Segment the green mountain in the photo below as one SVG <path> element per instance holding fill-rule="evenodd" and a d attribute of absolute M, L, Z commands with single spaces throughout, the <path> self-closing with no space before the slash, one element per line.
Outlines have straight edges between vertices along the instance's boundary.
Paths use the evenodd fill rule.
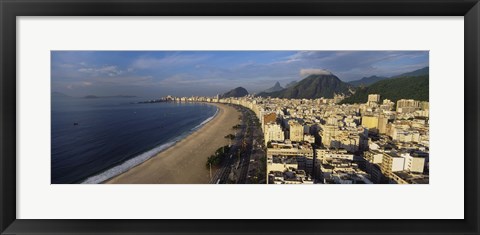
<path fill-rule="evenodd" d="M 367 87 L 359 87 L 353 95 L 343 100 L 341 103 L 346 103 L 350 104 L 355 103 L 366 103 L 368 99 L 368 94 L 380 94 L 381 100 L 388 99 L 394 102 L 400 99 L 412 99 L 424 101 L 429 101 L 429 75 L 413 76 L 405 76 L 388 79 L 377 82 Z"/>
<path fill-rule="evenodd" d="M 322 74 L 313 74 L 308 76 L 293 86 L 287 88 L 280 91 L 268 93 L 261 92 L 258 96 L 267 97 L 269 96 L 273 98 L 285 98 L 302 99 L 304 98 L 309 99 L 322 98 L 320 97 L 329 98 L 333 98 L 335 94 L 350 94 L 351 85 L 341 81 L 338 77 L 330 73 L 326 73 Z"/>
<path fill-rule="evenodd" d="M 285 85 L 285 88 L 288 88 L 293 86 L 297 84 L 299 82 L 297 81 L 292 81 L 288 83 Z"/>
<path fill-rule="evenodd" d="M 361 79 L 353 81 L 347 82 L 350 84 L 358 87 L 361 86 L 368 86 L 376 82 L 387 79 L 400 77 L 417 76 L 428 75 L 429 73 L 429 66 L 413 71 L 389 77 L 376 76 L 376 75 L 368 77 L 364 77 Z"/>
<path fill-rule="evenodd" d="M 368 86 L 376 82 L 387 79 L 389 78 L 387 77 L 374 76 L 376 75 L 368 77 L 363 77 L 363 78 L 358 80 L 347 82 L 350 84 L 354 86 Z"/>
<path fill-rule="evenodd" d="M 425 75 L 429 75 L 429 68 L 428 66 L 411 72 L 409 72 L 394 76 L 391 78 L 404 77 L 421 76 Z"/>
<path fill-rule="evenodd" d="M 236 88 L 231 90 L 227 92 L 222 95 L 221 94 L 221 98 L 238 97 L 243 97 L 248 95 L 248 91 L 244 88 L 242 87 L 238 87 Z"/>

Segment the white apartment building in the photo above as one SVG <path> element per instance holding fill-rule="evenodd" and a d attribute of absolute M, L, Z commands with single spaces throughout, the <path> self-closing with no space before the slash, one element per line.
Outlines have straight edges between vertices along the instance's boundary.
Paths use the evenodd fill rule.
<path fill-rule="evenodd" d="M 267 123 L 265 126 L 265 130 L 264 134 L 265 144 L 266 144 L 271 141 L 283 141 L 285 140 L 285 136 L 283 131 L 280 125 L 275 123 Z"/>
<path fill-rule="evenodd" d="M 304 129 L 303 125 L 295 121 L 291 120 L 288 122 L 289 126 L 289 139 L 292 141 L 299 142 L 303 141 Z"/>
<path fill-rule="evenodd" d="M 423 173 L 425 164 L 425 158 L 420 156 L 412 156 L 411 154 L 407 153 L 402 153 L 401 156 L 405 158 L 405 163 L 404 170 L 407 170 L 411 172 L 419 173 Z"/>

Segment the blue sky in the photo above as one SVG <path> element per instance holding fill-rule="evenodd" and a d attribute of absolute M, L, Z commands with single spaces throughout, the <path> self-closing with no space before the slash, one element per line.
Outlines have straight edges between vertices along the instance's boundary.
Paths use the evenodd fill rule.
<path fill-rule="evenodd" d="M 320 69 L 330 71 L 344 81 L 358 80 L 363 77 L 375 75 L 380 76 L 392 76 L 429 66 L 429 51 L 51 51 L 51 68 L 52 90 L 74 96 L 95 95 L 133 95 L 149 97 L 159 97 L 167 95 L 183 96 L 200 95 L 212 96 L 223 93 L 233 88 L 240 86 L 244 87 L 251 93 L 259 92 L 273 86 L 277 80 L 282 86 L 292 81 L 299 81 L 310 73 Z"/>

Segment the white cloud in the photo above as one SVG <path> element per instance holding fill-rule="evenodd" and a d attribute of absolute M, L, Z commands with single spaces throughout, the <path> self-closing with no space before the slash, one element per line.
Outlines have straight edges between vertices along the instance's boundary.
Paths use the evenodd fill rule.
<path fill-rule="evenodd" d="M 232 88 L 229 87 L 237 85 L 235 85 L 237 81 L 233 81 L 226 84 L 224 79 L 220 78 L 208 77 L 199 77 L 186 73 L 181 74 L 176 74 L 162 79 L 154 84 L 161 87 L 177 88 L 181 87 L 184 88 L 189 87 L 187 88 L 202 89 L 216 89 L 220 87 L 225 88 L 223 87 L 228 87 L 228 90 Z"/>
<path fill-rule="evenodd" d="M 66 84 L 65 87 L 70 90 L 72 90 L 78 88 L 89 87 L 93 85 L 93 83 L 92 82 L 88 82 L 84 81 L 86 82 L 71 82 Z"/>
<path fill-rule="evenodd" d="M 300 70 L 300 74 L 303 78 L 303 76 L 312 75 L 331 75 L 333 74 L 329 71 L 324 69 L 302 69 Z"/>
<path fill-rule="evenodd" d="M 117 76 L 123 74 L 124 72 L 116 66 L 112 65 L 105 65 L 107 66 L 95 67 L 84 67 L 77 70 L 78 72 L 85 73 L 92 75 L 92 76 L 107 75 L 111 77 Z"/>
<path fill-rule="evenodd" d="M 70 68 L 74 68 L 76 66 L 73 64 L 64 63 L 59 65 L 57 65 L 61 68 L 68 68 L 66 69 Z"/>
<path fill-rule="evenodd" d="M 102 77 L 94 78 L 96 85 L 108 85 L 129 86 L 149 86 L 154 85 L 154 81 L 152 76 L 148 75 L 149 76 L 129 76 L 109 77 L 110 76 Z"/>
<path fill-rule="evenodd" d="M 176 54 L 168 56 L 161 58 L 157 58 L 145 57 L 137 59 L 132 63 L 132 68 L 143 69 L 153 69 L 158 68 L 178 66 L 182 66 L 188 64 L 197 63 L 204 60 L 209 57 L 203 56 L 185 55 Z"/>

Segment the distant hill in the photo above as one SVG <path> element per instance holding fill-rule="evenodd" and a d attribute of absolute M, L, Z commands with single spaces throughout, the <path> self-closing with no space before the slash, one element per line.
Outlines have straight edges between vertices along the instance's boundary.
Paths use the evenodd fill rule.
<path fill-rule="evenodd" d="M 280 98 L 289 98 L 300 99 L 304 98 L 309 99 L 322 98 L 320 97 L 329 98 L 333 98 L 335 94 L 351 94 L 350 90 L 353 86 L 347 83 L 343 82 L 336 76 L 330 73 L 325 73 L 321 74 L 313 74 L 308 76 L 293 86 L 287 88 L 280 91 L 269 93 L 261 93 L 257 96 Z"/>
<path fill-rule="evenodd" d="M 380 94 L 381 100 L 388 99 L 394 102 L 400 99 L 413 99 L 423 101 L 429 101 L 429 75 L 423 75 L 421 76 L 406 76 L 393 78 L 379 81 L 367 87 L 360 87 L 356 90 L 355 94 L 343 100 L 341 103 L 366 103 L 368 99 L 368 94 Z"/>
<path fill-rule="evenodd" d="M 429 75 L 429 68 L 428 66 L 411 72 L 409 72 L 394 76 L 391 78 L 404 77 L 409 77 L 418 76 Z"/>
<path fill-rule="evenodd" d="M 54 92 L 51 93 L 51 96 L 54 97 L 72 97 L 63 93 L 54 91 Z"/>
<path fill-rule="evenodd" d="M 84 96 L 83 98 L 90 99 L 107 98 L 134 98 L 138 96 L 124 95 L 108 96 L 102 96 L 90 95 L 86 95 L 88 96 Z"/>
<path fill-rule="evenodd" d="M 361 86 L 365 87 L 370 85 L 376 82 L 387 79 L 400 77 L 417 76 L 428 75 L 429 73 L 429 67 L 424 67 L 424 68 L 409 72 L 389 77 L 377 76 L 376 75 L 368 77 L 364 77 L 361 79 L 353 81 L 347 82 L 350 84 L 357 87 Z"/>
<path fill-rule="evenodd" d="M 364 77 L 358 80 L 347 82 L 350 84 L 354 86 L 368 86 L 376 82 L 383 80 L 388 79 L 388 77 L 375 76 L 374 74 L 374 76 L 366 77 Z"/>
<path fill-rule="evenodd" d="M 227 92 L 222 95 L 221 94 L 221 98 L 238 97 L 243 97 L 248 95 L 248 91 L 244 88 L 242 87 L 238 87 L 236 88 L 231 90 Z"/>
<path fill-rule="evenodd" d="M 270 88 L 265 90 L 264 92 L 269 93 L 279 91 L 285 89 L 280 85 L 281 84 L 277 81 L 274 86 Z"/>
<path fill-rule="evenodd" d="M 286 88 L 292 87 L 293 86 L 297 84 L 299 82 L 297 81 L 293 81 L 291 82 L 286 84 L 285 87 Z"/>

